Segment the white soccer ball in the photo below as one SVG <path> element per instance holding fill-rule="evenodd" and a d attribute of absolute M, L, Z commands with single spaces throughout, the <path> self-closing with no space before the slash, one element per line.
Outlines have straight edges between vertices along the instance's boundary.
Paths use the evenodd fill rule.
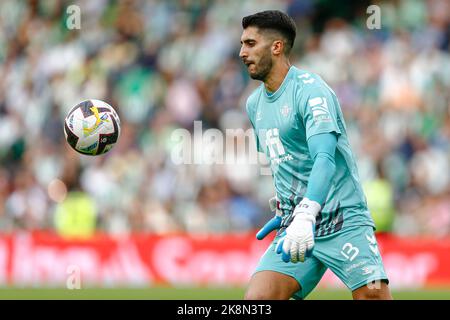
<path fill-rule="evenodd" d="M 120 120 L 116 111 L 108 104 L 103 101 L 91 99 L 79 103 L 71 109 L 65 119 L 64 128 L 65 137 L 69 145 L 76 151 L 82 154 L 93 156 L 103 154 L 109 151 L 115 144 L 118 140 L 120 135 Z"/>

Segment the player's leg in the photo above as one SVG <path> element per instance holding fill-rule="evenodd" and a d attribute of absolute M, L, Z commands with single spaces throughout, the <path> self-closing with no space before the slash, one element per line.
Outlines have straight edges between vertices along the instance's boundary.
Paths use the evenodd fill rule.
<path fill-rule="evenodd" d="M 389 281 L 385 272 L 383 264 L 374 233 L 372 227 L 366 226 L 362 226 L 345 229 L 338 233 L 321 238 L 316 238 L 316 246 L 320 243 L 320 250 L 314 250 L 316 258 L 320 260 L 325 266 L 331 269 L 333 273 L 337 275 L 352 292 L 354 299 L 389 299 L 391 297 L 388 285 Z"/>
<path fill-rule="evenodd" d="M 352 295 L 354 300 L 393 300 L 388 284 L 384 281 L 376 280 L 378 281 L 372 281 L 372 283 L 368 284 L 357 289 L 352 291 Z"/>
<path fill-rule="evenodd" d="M 300 286 L 296 279 L 290 276 L 274 271 L 261 271 L 254 274 L 251 279 L 245 294 L 245 300 L 289 300 L 296 292 L 300 290 Z"/>
<path fill-rule="evenodd" d="M 298 299 L 303 299 L 310 293 L 320 280 L 327 269 L 322 263 L 313 256 L 309 258 L 303 263 L 285 263 L 281 258 L 281 254 L 276 254 L 275 249 L 279 236 L 277 236 L 266 251 L 260 260 L 258 265 L 251 279 L 245 295 L 245 299 L 253 300 L 258 299 L 287 299 L 291 298 Z"/>

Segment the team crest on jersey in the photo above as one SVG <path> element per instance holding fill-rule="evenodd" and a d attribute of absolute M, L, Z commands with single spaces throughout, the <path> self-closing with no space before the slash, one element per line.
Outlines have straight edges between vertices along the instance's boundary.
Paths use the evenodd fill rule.
<path fill-rule="evenodd" d="M 289 106 L 285 105 L 281 107 L 280 111 L 283 116 L 286 117 L 290 114 L 291 108 Z"/>

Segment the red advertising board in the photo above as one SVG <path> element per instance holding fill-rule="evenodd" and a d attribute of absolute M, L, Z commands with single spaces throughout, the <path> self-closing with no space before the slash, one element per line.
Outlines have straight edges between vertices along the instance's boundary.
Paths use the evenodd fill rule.
<path fill-rule="evenodd" d="M 121 237 L 98 236 L 85 241 L 65 240 L 51 233 L 16 233 L 0 236 L 0 285 L 31 286 L 51 286 L 64 287 L 72 273 L 79 272 L 82 286 L 146 286 L 154 284 L 193 285 L 221 285 L 230 286 L 246 284 L 260 257 L 266 249 L 269 241 L 257 241 L 252 234 L 237 234 L 198 236 L 186 235 L 136 235 Z M 392 287 L 398 288 L 432 286 L 450 286 L 450 239 L 403 238 L 389 235 L 378 235 L 378 243 Z M 319 286 L 334 287 L 343 287 L 338 279 L 328 271 Z"/>

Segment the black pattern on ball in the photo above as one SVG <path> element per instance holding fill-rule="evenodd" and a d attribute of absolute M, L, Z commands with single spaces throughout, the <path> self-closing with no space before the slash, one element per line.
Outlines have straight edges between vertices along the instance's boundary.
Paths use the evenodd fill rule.
<path fill-rule="evenodd" d="M 113 144 L 117 142 L 119 135 L 119 130 L 118 125 L 114 117 L 109 117 L 112 121 L 114 128 L 114 132 L 113 132 L 109 134 L 100 134 L 99 137 L 99 145 L 97 150 L 97 154 L 102 154 L 107 146 L 111 144 Z"/>

